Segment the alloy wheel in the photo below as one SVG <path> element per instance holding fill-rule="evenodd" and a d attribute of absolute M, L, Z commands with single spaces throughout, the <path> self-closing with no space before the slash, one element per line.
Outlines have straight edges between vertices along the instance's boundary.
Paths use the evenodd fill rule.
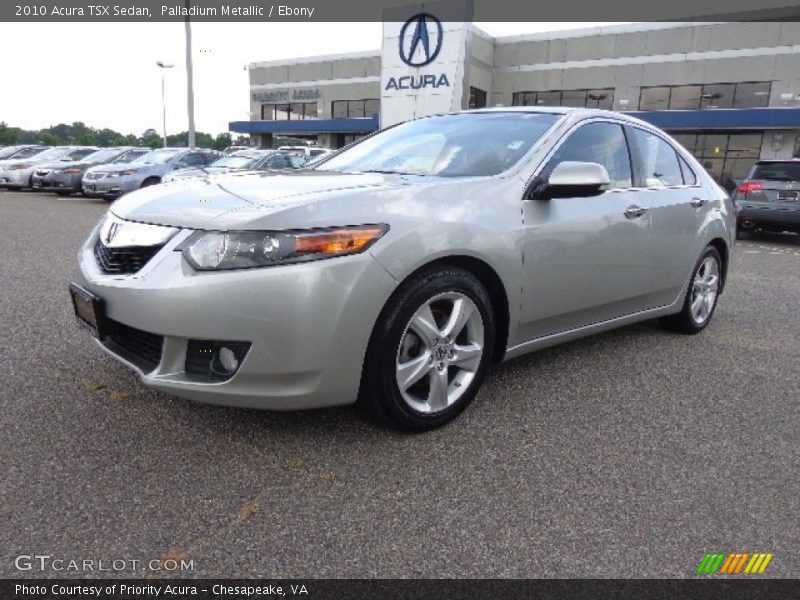
<path fill-rule="evenodd" d="M 404 401 L 415 411 L 426 414 L 438 413 L 455 404 L 469 388 L 480 366 L 485 346 L 484 324 L 480 311 L 473 300 L 460 292 L 448 292 L 434 296 L 418 308 L 407 325 L 401 338 L 396 357 L 396 381 Z"/>
<path fill-rule="evenodd" d="M 690 308 L 693 321 L 699 326 L 704 324 L 709 318 L 713 310 L 718 295 L 720 280 L 720 270 L 718 260 L 713 256 L 707 256 L 703 261 L 696 272 L 693 282 L 692 296 Z"/>

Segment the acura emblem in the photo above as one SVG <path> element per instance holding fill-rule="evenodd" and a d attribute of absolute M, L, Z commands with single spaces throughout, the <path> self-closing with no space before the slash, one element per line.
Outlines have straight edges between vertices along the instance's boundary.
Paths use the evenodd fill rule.
<path fill-rule="evenodd" d="M 431 14 L 425 13 L 420 13 L 407 20 L 401 29 L 399 41 L 399 54 L 403 62 L 412 67 L 420 67 L 431 63 L 437 56 L 441 48 L 443 37 L 443 30 L 441 22 Z"/>

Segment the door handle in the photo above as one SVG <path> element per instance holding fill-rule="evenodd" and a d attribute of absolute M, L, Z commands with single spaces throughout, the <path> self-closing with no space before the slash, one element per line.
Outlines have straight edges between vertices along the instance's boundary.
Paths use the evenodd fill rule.
<path fill-rule="evenodd" d="M 634 205 L 627 208 L 624 212 L 625 218 L 632 219 L 640 217 L 646 213 L 648 209 Z"/>
<path fill-rule="evenodd" d="M 707 199 L 695 197 L 690 202 L 691 206 L 695 208 L 700 208 L 705 205 L 708 201 Z"/>

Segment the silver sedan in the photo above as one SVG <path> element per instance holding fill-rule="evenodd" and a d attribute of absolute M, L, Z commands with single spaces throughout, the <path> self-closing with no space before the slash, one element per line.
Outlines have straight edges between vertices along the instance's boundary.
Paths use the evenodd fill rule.
<path fill-rule="evenodd" d="M 434 428 L 456 417 L 475 396 L 491 364 L 541 348 L 643 320 L 659 318 L 666 327 L 693 335 L 708 326 L 725 283 L 735 231 L 733 204 L 691 155 L 660 130 L 630 117 L 600 110 L 531 108 L 482 110 L 423 118 L 378 133 L 310 169 L 294 173 L 230 175 L 141 189 L 117 201 L 93 230 L 78 254 L 82 279 L 70 287 L 78 321 L 90 329 L 103 349 L 137 372 L 146 385 L 177 395 L 211 403 L 285 410 L 359 403 L 369 412 L 394 426 L 415 430 Z"/>

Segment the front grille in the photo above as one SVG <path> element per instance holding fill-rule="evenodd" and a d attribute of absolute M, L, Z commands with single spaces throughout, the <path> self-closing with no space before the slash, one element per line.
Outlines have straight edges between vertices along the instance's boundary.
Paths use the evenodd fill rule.
<path fill-rule="evenodd" d="M 89 180 L 98 180 L 103 178 L 107 174 L 103 173 L 90 173 L 86 174 L 86 179 Z"/>
<path fill-rule="evenodd" d="M 39 169 L 41 170 L 36 170 L 35 173 L 38 176 L 45 176 L 50 173 L 50 170 L 43 170 Z"/>
<path fill-rule="evenodd" d="M 161 361 L 164 337 L 137 329 L 110 319 L 106 318 L 105 322 L 108 330 L 104 342 L 109 349 L 118 355 L 141 368 L 145 372 L 149 372 L 155 369 Z"/>
<path fill-rule="evenodd" d="M 148 263 L 163 246 L 162 245 L 141 247 L 142 246 L 118 247 L 107 247 L 99 239 L 94 248 L 95 256 L 99 266 L 103 272 L 111 274 L 129 274 L 136 273 Z"/>

